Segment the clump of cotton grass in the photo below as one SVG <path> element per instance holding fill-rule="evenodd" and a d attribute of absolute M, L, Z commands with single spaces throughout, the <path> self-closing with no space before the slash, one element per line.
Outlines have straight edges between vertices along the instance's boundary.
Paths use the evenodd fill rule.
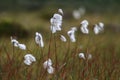
<path fill-rule="evenodd" d="M 71 30 L 70 29 L 67 33 L 71 41 L 72 42 L 76 42 L 75 33 L 76 30 L 77 32 L 77 28 L 76 27 L 72 27 Z"/>
<path fill-rule="evenodd" d="M 30 65 L 34 62 L 36 62 L 36 58 L 31 54 L 26 54 L 24 57 L 24 63 L 29 66 Z"/>
<path fill-rule="evenodd" d="M 80 24 L 81 24 L 81 27 L 80 28 L 82 33 L 85 34 L 89 34 L 88 26 L 89 24 L 87 20 L 83 20 Z"/>
<path fill-rule="evenodd" d="M 87 54 L 86 57 L 84 53 L 80 53 L 78 54 L 79 58 L 86 60 L 87 58 L 88 60 L 92 59 L 92 55 L 91 54 Z"/>
<path fill-rule="evenodd" d="M 94 29 L 95 30 L 93 30 L 96 35 L 103 31 L 104 29 L 104 24 L 101 22 L 97 23 L 99 24 L 95 24 Z"/>
<path fill-rule="evenodd" d="M 35 40 L 36 44 L 40 46 L 40 47 L 44 47 L 44 44 L 42 35 L 40 33 L 36 32 L 35 35 Z"/>
<path fill-rule="evenodd" d="M 68 40 L 64 37 L 66 36 L 60 35 L 60 37 L 61 41 L 66 42 Z"/>
<path fill-rule="evenodd" d="M 44 69 L 46 69 L 49 74 L 53 74 L 54 72 L 54 68 L 52 67 L 52 63 L 51 59 L 46 60 L 43 64 Z"/>
<path fill-rule="evenodd" d="M 51 25 L 50 28 L 52 32 L 52 33 L 56 33 L 57 31 L 61 31 L 62 23 L 62 15 L 61 15 L 57 13 L 56 12 L 50 20 Z M 62 9 L 59 9 L 58 12 L 62 14 L 63 14 L 63 13 Z"/>
<path fill-rule="evenodd" d="M 13 45 L 14 46 L 20 48 L 22 50 L 26 50 L 26 45 L 24 44 L 19 43 L 19 40 L 18 42 L 15 38 L 14 40 L 11 36 L 11 42 Z"/>

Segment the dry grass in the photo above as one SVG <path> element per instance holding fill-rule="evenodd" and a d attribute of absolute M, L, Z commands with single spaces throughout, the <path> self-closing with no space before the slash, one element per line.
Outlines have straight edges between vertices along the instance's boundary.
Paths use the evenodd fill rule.
<path fill-rule="evenodd" d="M 120 42 L 119 43 L 120 38 L 116 38 L 117 36 L 112 35 L 105 33 L 96 36 L 96 35 L 90 36 L 92 35 L 84 35 L 79 33 L 78 36 L 76 36 L 78 40 L 76 43 L 67 42 L 65 43 L 60 41 L 59 37 L 60 33 L 59 33 L 55 35 L 55 39 L 53 35 L 51 38 L 51 43 L 49 39 L 50 39 L 50 37 L 46 38 L 44 36 L 45 46 L 43 49 L 37 46 L 34 41 L 34 37 L 27 39 L 19 40 L 22 42 L 26 44 L 28 49 L 29 50 L 24 51 L 17 49 L 19 48 L 14 48 L 14 54 L 13 52 L 13 48 L 11 44 L 9 39 L 2 39 L 0 45 L 0 79 L 3 80 L 20 80 L 18 79 L 27 80 L 47 80 L 45 79 L 52 80 L 50 79 L 55 80 L 81 80 L 119 80 L 120 78 L 120 52 L 119 48 Z M 53 62 L 53 66 L 55 67 L 55 73 L 51 75 L 46 72 L 43 67 L 43 62 L 48 58 L 48 54 L 49 54 L 49 58 L 51 58 Z M 23 62 L 24 59 L 23 58 L 25 54 L 30 53 L 32 54 L 36 57 L 37 61 L 30 66 L 26 66 Z M 93 54 L 92 55 L 92 59 L 90 60 L 84 60 L 79 58 L 78 55 L 80 52 L 89 53 Z M 63 64 L 67 63 L 66 64 L 66 65 Z M 88 42 L 89 39 L 89 44 Z M 50 50 L 49 48 L 50 45 Z M 91 40 L 90 38 L 91 36 Z M 56 58 L 57 56 L 57 60 Z"/>

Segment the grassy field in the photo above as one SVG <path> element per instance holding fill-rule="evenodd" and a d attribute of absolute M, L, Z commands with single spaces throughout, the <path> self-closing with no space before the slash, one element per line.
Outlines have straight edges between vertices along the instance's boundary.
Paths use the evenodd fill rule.
<path fill-rule="evenodd" d="M 66 14 L 63 18 L 63 24 L 62 31 L 55 34 L 51 34 L 50 27 L 49 29 L 50 24 L 49 20 L 52 16 L 54 12 L 51 12 L 51 14 L 41 14 L 38 12 L 34 12 L 36 13 L 20 13 L 12 14 L 14 13 L 9 14 L 5 13 L 1 15 L 0 20 L 10 21 L 10 22 L 14 21 L 23 25 L 25 29 L 29 30 L 30 32 L 30 37 L 26 38 L 21 38 L 17 37 L 17 40 L 22 43 L 23 43 L 27 46 L 27 50 L 21 50 L 17 48 L 12 45 L 10 40 L 10 36 L 6 37 L 0 38 L 0 80 L 120 80 L 120 41 L 119 32 L 117 32 L 109 30 L 109 25 L 114 24 L 119 24 L 120 15 L 114 17 L 110 15 L 102 14 L 104 15 L 96 14 L 87 14 L 79 20 L 73 20 L 73 18 L 68 19 L 71 16 Z M 105 28 L 104 32 L 98 35 L 95 35 L 92 30 L 94 24 L 99 22 L 101 21 L 105 23 Z M 87 19 L 90 23 L 89 30 L 90 28 L 90 34 L 86 35 L 81 33 L 80 29 L 80 22 L 85 19 Z M 53 66 L 55 70 L 53 74 L 48 74 L 46 70 L 43 67 L 43 63 L 49 58 L 53 61 Z M 76 36 L 77 41 L 74 43 L 72 43 L 67 35 L 67 31 L 71 29 L 69 28 L 74 26 L 76 26 L 78 29 L 75 36 Z M 44 48 L 42 48 L 35 44 L 35 39 L 34 41 L 36 31 L 40 32 L 43 36 L 44 44 L 45 44 Z M 29 66 L 25 65 L 23 61 L 24 61 L 24 56 L 29 53 L 36 57 L 36 62 Z M 86 58 L 89 54 L 93 55 L 91 59 L 83 59 L 79 58 L 78 54 L 82 52 L 85 53 Z M 66 39 L 67 37 L 67 42 L 62 42 L 60 39 L 60 34 L 65 35 Z"/>

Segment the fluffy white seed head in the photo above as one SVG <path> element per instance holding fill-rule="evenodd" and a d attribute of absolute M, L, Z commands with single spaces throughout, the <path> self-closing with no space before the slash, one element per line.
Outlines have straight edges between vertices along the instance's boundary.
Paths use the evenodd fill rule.
<path fill-rule="evenodd" d="M 24 63 L 27 65 L 31 65 L 33 63 L 31 62 L 36 62 L 36 58 L 31 54 L 26 54 L 24 57 Z"/>
<path fill-rule="evenodd" d="M 61 31 L 62 21 L 62 16 L 59 14 L 54 14 L 52 18 L 50 20 L 51 25 L 50 28 L 52 32 L 52 33 L 56 33 L 56 31 Z"/>
<path fill-rule="evenodd" d="M 36 58 L 31 54 L 26 54 L 24 57 L 25 60 L 30 60 L 31 62 L 35 62 L 36 60 Z"/>
<path fill-rule="evenodd" d="M 98 25 L 96 23 L 93 30 L 96 35 L 103 31 L 104 29 L 104 24 L 100 22 Z"/>
<path fill-rule="evenodd" d="M 47 71 L 49 74 L 53 74 L 54 72 L 54 68 L 51 66 L 50 65 L 47 69 Z"/>
<path fill-rule="evenodd" d="M 26 50 L 26 45 L 24 44 L 18 44 L 18 47 L 23 50 Z"/>
<path fill-rule="evenodd" d="M 51 59 L 49 59 L 43 63 L 44 70 L 45 68 L 49 74 L 53 74 L 54 72 L 54 68 L 52 67 L 52 63 Z"/>
<path fill-rule="evenodd" d="M 60 35 L 60 37 L 61 41 L 66 42 L 68 40 L 64 37 L 66 36 Z"/>
<path fill-rule="evenodd" d="M 79 58 L 85 59 L 85 57 L 84 53 L 79 53 L 78 56 L 79 54 Z"/>
<path fill-rule="evenodd" d="M 45 69 L 49 67 L 52 66 L 52 62 L 51 59 L 49 59 L 43 63 L 44 70 Z"/>
<path fill-rule="evenodd" d="M 44 47 L 44 44 L 42 36 L 40 33 L 36 32 L 35 40 L 36 44 L 37 44 L 41 47 Z"/>
<path fill-rule="evenodd" d="M 96 34 L 100 33 L 99 32 L 99 26 L 96 24 L 95 23 L 94 32 Z"/>
<path fill-rule="evenodd" d="M 72 27 L 71 30 L 70 29 L 67 33 L 71 41 L 72 42 L 76 42 L 75 33 L 76 30 L 77 32 L 77 28 L 76 27 Z"/>
<path fill-rule="evenodd" d="M 89 34 L 89 31 L 86 27 L 82 27 L 80 28 L 82 33 L 85 34 Z"/>
<path fill-rule="evenodd" d="M 72 42 L 76 42 L 75 35 L 75 31 L 73 30 L 71 30 L 67 32 L 68 35 L 71 41 Z"/>
<path fill-rule="evenodd" d="M 35 40 L 36 44 L 38 44 L 39 45 L 42 37 L 40 33 L 36 32 L 35 35 L 36 33 Z"/>
<path fill-rule="evenodd" d="M 18 47 L 19 42 L 15 39 L 14 40 L 11 36 L 11 44 L 12 42 L 13 46 Z"/>
<path fill-rule="evenodd" d="M 85 34 L 89 34 L 88 26 L 89 24 L 87 20 L 83 20 L 81 23 L 81 27 L 80 28 L 82 33 Z"/>

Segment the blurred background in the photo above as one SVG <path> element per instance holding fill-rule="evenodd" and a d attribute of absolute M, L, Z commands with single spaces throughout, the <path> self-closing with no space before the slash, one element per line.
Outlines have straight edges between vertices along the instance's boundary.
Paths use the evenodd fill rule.
<path fill-rule="evenodd" d="M 63 26 L 66 31 L 71 27 L 75 26 L 79 27 L 80 26 L 80 22 L 85 19 L 89 21 L 90 25 L 90 27 L 91 29 L 94 25 L 95 24 L 99 22 L 103 22 L 105 25 L 106 31 L 111 32 L 109 33 L 119 34 L 120 30 L 120 0 L 0 0 L 0 37 L 11 36 L 16 36 L 24 38 L 25 37 L 29 37 L 37 31 L 43 33 L 50 31 L 50 18 L 54 15 L 52 14 L 57 13 L 59 8 L 61 8 L 62 9 L 64 13 L 63 18 Z"/>

